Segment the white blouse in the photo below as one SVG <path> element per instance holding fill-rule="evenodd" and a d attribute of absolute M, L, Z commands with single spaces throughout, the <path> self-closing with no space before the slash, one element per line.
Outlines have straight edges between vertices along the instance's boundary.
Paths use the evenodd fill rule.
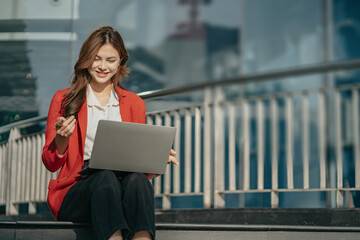
<path fill-rule="evenodd" d="M 101 106 L 92 89 L 89 83 L 87 89 L 87 129 L 85 141 L 84 156 L 84 160 L 90 159 L 92 151 L 94 139 L 98 124 L 99 120 L 103 119 L 106 120 L 121 121 L 119 102 L 118 97 L 114 89 L 111 90 L 109 101 L 105 106 Z"/>

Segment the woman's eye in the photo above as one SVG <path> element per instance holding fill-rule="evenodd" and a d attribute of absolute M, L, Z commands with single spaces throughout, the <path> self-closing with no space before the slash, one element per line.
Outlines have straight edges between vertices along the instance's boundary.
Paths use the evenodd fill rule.
<path fill-rule="evenodd" d="M 110 63 L 114 63 L 116 61 L 114 60 L 109 60 Z"/>

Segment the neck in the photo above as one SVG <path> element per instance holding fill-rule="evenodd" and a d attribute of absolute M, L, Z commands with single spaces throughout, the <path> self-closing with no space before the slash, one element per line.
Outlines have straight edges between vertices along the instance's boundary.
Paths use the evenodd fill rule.
<path fill-rule="evenodd" d="M 90 85 L 93 91 L 96 95 L 101 95 L 106 94 L 104 95 L 109 95 L 112 89 L 112 84 L 111 82 L 105 83 L 98 83 L 94 81 L 90 81 Z"/>

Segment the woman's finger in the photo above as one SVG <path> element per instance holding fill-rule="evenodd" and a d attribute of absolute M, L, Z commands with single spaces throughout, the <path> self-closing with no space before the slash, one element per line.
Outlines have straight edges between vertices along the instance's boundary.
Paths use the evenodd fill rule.
<path fill-rule="evenodd" d="M 74 116 L 71 116 L 63 122 L 62 125 L 59 130 L 62 132 L 63 131 L 64 131 L 75 118 Z"/>
<path fill-rule="evenodd" d="M 74 130 L 76 125 L 75 126 L 76 120 L 75 118 L 71 124 L 71 127 L 69 131 L 70 134 L 72 134 Z"/>
<path fill-rule="evenodd" d="M 63 125 L 57 132 L 60 136 L 67 137 L 71 136 L 75 128 L 76 118 L 72 116 L 63 123 Z"/>
<path fill-rule="evenodd" d="M 62 123 L 66 121 L 66 118 L 61 116 L 59 117 L 58 117 L 57 121 L 60 123 Z"/>
<path fill-rule="evenodd" d="M 57 121 L 54 126 L 54 129 L 57 130 L 61 128 L 63 123 L 64 123 L 66 119 L 63 117 L 58 117 Z"/>
<path fill-rule="evenodd" d="M 168 160 L 168 164 L 172 163 L 171 162 L 175 164 L 176 165 L 178 165 L 179 164 L 175 157 L 174 157 L 170 155 Z"/>
<path fill-rule="evenodd" d="M 75 118 L 73 121 L 69 123 L 65 129 L 65 132 L 70 132 L 73 127 L 75 126 L 75 120 L 76 122 Z"/>
<path fill-rule="evenodd" d="M 66 122 L 65 120 L 63 124 L 69 125 L 70 124 L 75 120 L 75 116 L 73 115 L 69 117 L 66 119 Z"/>
<path fill-rule="evenodd" d="M 170 151 L 170 155 L 172 155 L 172 156 L 176 155 L 176 151 L 172 149 Z"/>

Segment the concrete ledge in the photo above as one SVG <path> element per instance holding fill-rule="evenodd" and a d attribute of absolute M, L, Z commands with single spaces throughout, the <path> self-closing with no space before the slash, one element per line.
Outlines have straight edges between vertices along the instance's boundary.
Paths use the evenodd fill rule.
<path fill-rule="evenodd" d="M 163 223 L 156 223 L 156 230 L 178 230 L 193 231 L 191 230 L 206 231 L 210 230 L 213 231 L 292 231 L 301 232 L 299 231 L 308 232 L 360 232 L 360 227 L 351 227 L 341 226 L 337 227 L 333 226 L 301 226 L 279 225 L 257 225 L 223 224 L 185 224 Z M 72 229 L 70 230 L 78 229 L 76 230 L 84 229 L 87 231 L 92 230 L 91 224 L 87 223 L 83 223 L 63 222 L 59 221 L 55 222 L 37 221 L 19 221 L 15 222 L 5 221 L 0 221 L 0 229 L 17 229 L 15 230 L 24 229 L 49 229 L 54 230 L 59 229 L 63 230 Z"/>
<path fill-rule="evenodd" d="M 324 227 L 308 226 L 250 225 L 214 224 L 157 224 L 157 240 L 174 240 L 193 239 L 204 240 L 227 239 L 247 239 L 268 240 L 289 239 L 300 240 L 315 239 L 319 240 L 326 239 L 331 239 L 335 240 L 342 239 L 360 239 L 360 227 Z M 9 222 L 2 221 L 0 224 L 0 239 L 9 240 L 28 240 L 47 239 L 58 240 L 62 239 L 73 240 L 81 240 L 85 239 L 96 240 L 96 236 L 89 224 L 83 223 L 61 222 L 26 222 L 22 221 L 16 222 Z"/>
<path fill-rule="evenodd" d="M 288 209 L 280 208 L 276 209 L 266 208 L 238 208 L 234 209 L 189 209 L 167 210 L 156 210 L 156 223 L 208 224 L 234 224 L 257 225 L 285 225 L 318 226 L 347 226 L 360 227 L 360 209 L 328 209 L 324 208 L 318 209 Z M 18 222 L 23 221 L 37 221 L 42 222 L 46 221 L 50 222 L 55 221 L 54 217 L 49 213 L 41 213 L 43 214 L 8 216 L 0 215 L 0 221 Z"/>
<path fill-rule="evenodd" d="M 63 240 L 61 239 L 78 240 L 87 239 L 92 240 L 96 240 L 96 235 L 92 229 L 90 224 L 83 223 L 61 222 L 57 222 L 53 221 L 49 222 L 33 221 L 20 221 L 14 222 L 4 221 L 0 221 L 0 239 L 9 240 L 29 240 L 42 239 Z"/>
<path fill-rule="evenodd" d="M 308 240 L 312 239 L 321 240 L 344 240 L 360 239 L 360 209 L 194 209 L 183 209 L 179 210 L 156 211 L 156 216 L 157 240 L 181 240 L 186 239 L 209 240 L 217 239 L 278 240 L 288 239 L 301 240 Z M 47 215 L 32 215 L 20 216 L 0 216 L 0 239 L 8 240 L 28 240 L 47 239 L 58 240 L 62 239 L 73 240 L 95 240 L 96 236 L 89 223 L 58 222 L 49 220 Z"/>
<path fill-rule="evenodd" d="M 257 225 L 265 225 L 318 226 L 331 226 L 338 227 L 342 226 L 355 227 L 360 227 L 360 209 L 297 209 L 288 209 L 280 208 L 276 209 L 262 208 L 245 208 L 241 209 L 198 209 L 160 210 L 156 211 L 156 221 L 157 223 L 208 224 L 234 224 Z"/>
<path fill-rule="evenodd" d="M 225 240 L 231 239 L 242 240 L 304 240 L 346 240 L 360 240 L 359 233 L 337 232 L 292 232 L 280 231 L 272 232 L 260 231 L 256 232 L 252 231 L 241 231 L 243 232 L 235 231 L 184 231 L 174 230 L 168 231 L 165 230 L 157 232 L 157 240 L 220 240 L 218 239 Z"/>
<path fill-rule="evenodd" d="M 157 230 L 182 230 L 191 231 L 195 230 L 200 231 L 255 231 L 266 231 L 268 232 L 273 231 L 302 232 L 360 232 L 360 227 L 336 227 L 302 226 L 276 225 L 246 225 L 224 224 L 157 224 L 156 226 Z"/>

